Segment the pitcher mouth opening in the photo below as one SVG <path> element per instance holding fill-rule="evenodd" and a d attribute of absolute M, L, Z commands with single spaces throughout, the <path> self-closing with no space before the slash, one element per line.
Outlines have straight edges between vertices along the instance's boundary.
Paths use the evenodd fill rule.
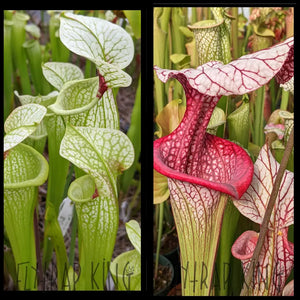
<path fill-rule="evenodd" d="M 28 153 L 27 156 L 31 156 L 35 161 L 38 166 L 38 170 L 34 170 L 36 171 L 35 176 L 32 176 L 24 179 L 18 182 L 4 182 L 4 188 L 7 189 L 14 189 L 27 187 L 34 186 L 38 186 L 42 184 L 47 180 L 49 167 L 48 166 L 47 160 L 37 151 L 31 147 L 22 143 L 21 143 L 16 146 L 8 151 L 7 152 L 7 156 L 6 154 L 5 160 L 9 159 L 9 156 L 13 154 L 13 152 L 18 151 L 25 151 Z"/>
<path fill-rule="evenodd" d="M 243 260 L 250 259 L 253 255 L 254 249 L 255 249 L 259 234 L 257 232 L 253 231 L 245 231 L 233 245 L 231 251 L 234 257 L 238 259 Z"/>
<path fill-rule="evenodd" d="M 235 158 L 235 169 L 231 170 L 230 178 L 221 178 L 217 181 L 213 179 L 213 175 L 209 178 L 206 174 L 206 178 L 181 172 L 170 167 L 167 162 L 162 158 L 160 146 L 164 143 L 165 139 L 163 138 L 154 141 L 154 169 L 167 177 L 199 185 L 225 193 L 237 199 L 239 199 L 247 189 L 251 181 L 253 172 L 253 164 L 248 154 L 239 146 L 227 140 L 206 133 L 208 140 L 217 141 L 216 145 L 221 145 L 222 149 L 229 146 L 234 151 L 235 155 L 238 154 L 241 159 Z M 247 165 L 247 168 L 241 168 L 243 165 Z M 210 173 L 214 171 L 210 169 Z"/>

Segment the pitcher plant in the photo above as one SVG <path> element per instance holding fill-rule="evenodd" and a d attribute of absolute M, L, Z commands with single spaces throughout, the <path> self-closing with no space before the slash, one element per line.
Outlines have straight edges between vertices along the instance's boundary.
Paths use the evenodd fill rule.
<path fill-rule="evenodd" d="M 257 89 L 265 84 L 275 76 L 279 83 L 285 83 L 293 77 L 293 38 L 289 38 L 284 42 L 267 49 L 243 56 L 236 60 L 226 64 L 216 61 L 209 62 L 195 69 L 172 70 L 162 69 L 156 66 L 154 68 L 159 79 L 164 82 L 171 78 L 177 79 L 183 86 L 187 100 L 186 111 L 182 121 L 176 129 L 170 134 L 154 141 L 154 168 L 168 178 L 172 207 L 178 233 L 181 252 L 181 263 L 182 291 L 183 295 L 209 295 L 211 288 L 214 264 L 223 214 L 228 195 L 238 199 L 244 194 L 251 182 L 253 174 L 253 164 L 248 154 L 239 146 L 227 140 L 206 133 L 206 128 L 214 108 L 222 95 L 242 95 Z"/>

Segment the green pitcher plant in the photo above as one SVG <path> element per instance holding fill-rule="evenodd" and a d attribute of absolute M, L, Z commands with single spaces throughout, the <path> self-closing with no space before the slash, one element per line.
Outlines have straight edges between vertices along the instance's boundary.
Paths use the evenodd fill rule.
<path fill-rule="evenodd" d="M 60 38 L 67 48 L 73 52 L 88 59 L 95 64 L 100 74 L 105 77 L 106 85 L 113 86 L 118 82 L 118 86 L 128 86 L 131 82 L 131 77 L 122 70 L 132 61 L 134 53 L 134 45 L 131 37 L 124 29 L 117 25 L 102 19 L 71 14 L 72 13 L 66 13 L 61 16 L 60 34 Z"/>
<path fill-rule="evenodd" d="M 42 65 L 43 74 L 47 81 L 57 89 L 57 90 L 41 98 L 46 100 L 49 96 L 51 100 L 41 102 L 41 104 L 47 107 L 47 114 L 44 120 L 46 126 L 48 138 L 49 173 L 46 202 L 47 218 L 45 222 L 45 228 L 43 253 L 43 268 L 46 270 L 52 256 L 53 245 L 58 241 L 51 240 L 59 235 L 50 234 L 52 237 L 49 236 L 50 232 L 55 232 L 58 224 L 57 219 L 59 207 L 63 197 L 64 189 L 69 166 L 69 161 L 59 155 L 59 149 L 61 141 L 65 131 L 65 123 L 63 117 L 53 112 L 50 108 L 57 100 L 57 97 L 60 95 L 64 85 L 71 81 L 79 80 L 83 79 L 83 72 L 76 66 L 69 63 L 62 63 L 50 62 Z M 37 101 L 39 98 L 33 96 L 32 101 Z M 62 286 L 63 282 L 58 285 Z M 59 269 L 63 269 L 62 265 Z"/>
<path fill-rule="evenodd" d="M 66 78 L 62 83 L 60 80 L 61 75 L 64 79 L 66 73 L 78 75 L 75 65 L 69 73 L 65 68 L 71 69 L 70 65 L 53 63 L 49 63 L 44 69 L 44 75 L 50 77 L 51 83 L 61 90 L 55 102 L 49 108 L 60 122 L 62 129 L 60 131 L 59 140 L 55 147 L 55 155 L 59 156 L 58 152 L 61 139 L 65 129 L 65 124 L 69 123 L 78 126 L 86 126 L 101 127 L 119 129 L 119 122 L 117 109 L 112 89 L 121 86 L 127 86 L 131 84 L 131 77 L 121 69 L 125 67 L 131 62 L 134 52 L 132 39 L 128 33 L 119 26 L 98 18 L 86 17 L 67 13 L 61 15 L 60 21 L 60 38 L 66 47 L 77 54 L 85 57 L 96 64 L 98 76 L 85 79 Z M 93 51 L 89 48 L 91 40 L 94 42 Z M 77 176 L 82 175 L 82 171 L 76 169 Z M 67 164 L 65 170 L 65 177 L 67 173 Z M 61 184 L 61 191 L 65 188 Z M 117 44 L 118 51 L 114 50 Z M 62 198 L 60 195 L 60 202 Z M 58 204 L 56 208 L 58 211 Z"/>
<path fill-rule="evenodd" d="M 196 43 L 196 47 L 198 54 L 198 59 L 200 66 L 209 61 L 218 60 L 224 62 L 225 64 L 231 62 L 230 41 L 230 31 L 231 21 L 233 17 L 226 13 L 225 9 L 220 7 L 212 7 L 211 10 L 214 16 L 214 20 L 203 20 L 187 27 L 194 33 Z"/>
<path fill-rule="evenodd" d="M 30 105 L 44 107 L 44 119 L 39 132 L 35 138 L 48 137 L 49 170 L 45 218 L 43 266 L 45 270 L 51 259 L 53 246 L 56 252 L 58 277 L 58 288 L 62 290 L 65 286 L 68 264 L 62 233 L 57 218 L 60 204 L 62 200 L 70 161 L 75 164 L 76 178 L 90 172 L 79 163 L 73 162 L 72 157 L 63 155 L 62 139 L 66 140 L 74 128 L 82 128 L 85 136 L 85 128 L 89 129 L 88 134 L 100 129 L 102 140 L 95 146 L 98 150 L 99 145 L 107 146 L 107 140 L 114 136 L 114 140 L 110 141 L 115 147 L 115 139 L 120 141 L 123 151 L 116 153 L 117 147 L 108 153 L 106 148 L 101 155 L 107 160 L 109 153 L 119 159 L 107 168 L 107 162 L 102 161 L 105 175 L 108 179 L 107 185 L 102 185 L 100 175 L 93 174 L 100 198 L 105 200 L 97 204 L 94 199 L 92 202 L 99 218 L 104 214 L 105 218 L 100 220 L 103 227 L 106 223 L 111 225 L 111 235 L 104 235 L 101 240 L 102 254 L 98 257 L 99 243 L 97 231 L 93 231 L 95 237 L 90 241 L 95 245 L 90 247 L 80 247 L 80 260 L 84 268 L 78 284 L 79 289 L 104 289 L 107 268 L 102 268 L 103 260 L 109 264 L 114 246 L 116 232 L 118 225 L 118 195 L 116 182 L 117 175 L 130 166 L 134 157 L 132 145 L 125 134 L 119 131 L 119 120 L 117 107 L 113 89 L 129 86 L 132 80 L 130 76 L 122 70 L 131 62 L 134 54 L 133 42 L 131 36 L 121 27 L 105 20 L 68 13 L 60 14 L 59 38 L 66 48 L 87 59 L 96 66 L 97 74 L 91 78 L 85 78 L 80 68 L 70 63 L 64 62 L 47 62 L 42 65 L 42 72 L 47 81 L 57 90 L 45 96 L 40 95 L 34 96 L 15 93 L 24 107 Z M 91 269 L 90 261 L 101 264 L 101 278 L 96 283 L 87 278 Z M 81 221 L 87 217 L 82 215 L 85 209 L 80 213 L 80 209 L 78 204 L 77 212 L 80 216 L 78 223 L 80 240 L 88 236 Z M 34 139 L 33 131 L 29 131 L 23 139 L 29 136 Z M 105 210 L 111 205 L 110 214 L 105 215 Z M 10 140 L 11 135 L 7 134 L 7 144 Z M 70 198 L 78 200 L 71 192 Z M 110 241 L 105 246 L 105 240 Z M 69 273 L 75 273 L 70 268 Z M 84 242 L 80 245 L 89 245 Z M 125 147 L 129 153 L 124 152 Z M 123 154 L 127 158 L 122 158 Z"/>
<path fill-rule="evenodd" d="M 134 159 L 134 152 L 132 144 L 127 136 L 119 130 L 105 128 L 79 127 L 67 125 L 66 132 L 61 144 L 60 150 L 60 154 L 78 167 L 85 171 L 88 175 L 80 177 L 71 183 L 68 193 L 70 199 L 75 202 L 78 219 L 80 261 L 81 269 L 78 285 L 78 289 L 89 290 L 103 290 L 105 285 L 108 270 L 107 266 L 110 262 L 115 242 L 118 226 L 119 210 L 117 184 L 117 176 L 124 170 L 130 167 Z"/>
<path fill-rule="evenodd" d="M 18 286 L 19 290 L 37 290 L 37 269 L 36 247 L 33 221 L 34 219 L 34 211 L 37 204 L 38 186 L 42 185 L 47 179 L 48 175 L 48 164 L 45 158 L 41 154 L 31 147 L 22 143 L 23 140 L 35 131 L 47 111 L 43 106 L 35 104 L 29 104 L 17 108 L 9 115 L 4 125 L 4 129 L 6 133 L 4 140 L 4 225 L 15 259 L 16 270 Z"/>
<path fill-rule="evenodd" d="M 136 220 L 131 220 L 125 224 L 126 231 L 130 241 L 134 247 L 134 249 L 122 253 L 114 259 L 110 265 L 110 273 L 112 276 L 117 290 L 141 290 L 141 230 L 139 224 Z"/>
<path fill-rule="evenodd" d="M 29 136 L 24 142 L 25 143 L 31 146 L 36 149 L 36 150 L 42 154 L 44 150 L 48 134 L 47 130 L 47 126 L 46 124 L 49 117 L 49 110 L 45 115 L 45 117 L 41 122 L 34 133 Z M 31 104 L 38 104 L 44 106 L 46 109 L 49 105 L 54 103 L 58 94 L 57 90 L 49 93 L 50 94 L 44 95 L 39 95 L 35 96 L 27 95 L 20 95 L 16 90 L 14 93 L 15 95 L 19 100 L 22 105 Z"/>
<path fill-rule="evenodd" d="M 59 155 L 59 148 L 61 140 L 65 131 L 65 125 L 62 116 L 56 114 L 48 108 L 55 103 L 58 95 L 64 84 L 70 81 L 83 79 L 83 74 L 79 67 L 69 63 L 53 62 L 49 62 L 42 65 L 42 72 L 47 81 L 56 88 L 56 90 L 46 95 L 39 95 L 35 96 L 27 95 L 19 95 L 16 91 L 15 93 L 22 105 L 32 103 L 43 105 L 47 110 L 45 117 L 40 125 L 41 129 L 39 130 L 44 130 L 44 134 L 47 134 L 49 163 L 49 175 L 46 202 L 46 210 L 52 210 L 54 211 L 47 214 L 50 219 L 46 220 L 45 225 L 44 243 L 43 252 L 43 268 L 46 269 L 52 256 L 53 243 L 47 234 L 53 230 L 47 228 L 51 223 L 54 231 L 58 224 L 57 217 L 60 203 L 62 201 L 66 177 L 68 172 L 69 162 Z M 36 142 L 36 137 L 30 136 L 30 138 L 34 140 L 38 147 L 43 142 L 40 140 Z"/>
<path fill-rule="evenodd" d="M 279 83 L 285 83 L 293 77 L 294 69 L 293 60 L 294 56 L 293 45 L 293 37 L 270 48 L 246 55 L 227 64 L 216 61 L 209 62 L 195 69 L 169 70 L 154 66 L 157 76 L 161 81 L 165 82 L 170 78 L 175 78 L 181 83 L 185 91 L 187 102 L 186 112 L 179 126 L 170 134 L 154 141 L 154 168 L 168 178 L 172 207 L 179 239 L 181 262 L 182 295 L 209 295 L 212 285 L 212 278 L 215 259 L 225 206 L 229 195 L 238 199 L 245 193 L 252 180 L 253 172 L 253 164 L 248 154 L 239 146 L 227 140 L 206 133 L 206 128 L 209 122 L 212 112 L 222 95 L 242 95 L 257 89 L 275 77 Z"/>

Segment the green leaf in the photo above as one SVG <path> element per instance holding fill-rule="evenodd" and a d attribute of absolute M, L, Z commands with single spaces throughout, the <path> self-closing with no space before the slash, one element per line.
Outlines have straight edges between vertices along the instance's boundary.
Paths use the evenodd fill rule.
<path fill-rule="evenodd" d="M 22 105 L 31 104 L 39 104 L 45 107 L 54 103 L 58 94 L 58 92 L 57 91 L 53 91 L 51 92 L 47 95 L 39 95 L 35 96 L 27 95 L 19 95 L 18 91 L 14 91 L 14 93 L 18 98 Z"/>
<path fill-rule="evenodd" d="M 185 54 L 181 53 L 175 53 L 170 56 L 171 61 L 175 64 L 178 65 L 178 68 L 181 69 L 185 67 L 188 67 L 190 63 L 191 59 L 190 55 Z"/>
<path fill-rule="evenodd" d="M 263 26 L 257 26 L 256 24 L 252 24 L 253 30 L 255 34 L 263 37 L 273 37 L 274 39 L 275 35 L 274 32 L 270 29 L 267 28 Z"/>
<path fill-rule="evenodd" d="M 78 280 L 78 276 L 76 272 L 74 270 L 72 266 L 69 266 L 68 274 L 66 278 L 65 279 L 65 285 L 64 283 L 65 290 L 71 291 L 73 290 L 74 292 L 75 288 L 75 284 Z"/>
<path fill-rule="evenodd" d="M 100 74 L 105 78 L 105 82 L 110 88 L 119 87 L 126 87 L 130 85 L 132 81 L 132 78 L 128 74 L 121 70 L 119 66 L 111 64 L 101 60 L 102 59 L 97 59 L 96 58 L 95 63 Z"/>
<path fill-rule="evenodd" d="M 187 27 L 183 26 L 179 26 L 179 30 L 185 35 L 185 37 L 192 39 L 194 39 L 194 35 L 191 30 Z"/>
<path fill-rule="evenodd" d="M 110 265 L 110 271 L 115 283 L 117 290 L 129 291 L 136 290 L 141 290 L 141 257 L 136 249 L 129 251 L 125 252 L 116 257 Z"/>
<path fill-rule="evenodd" d="M 140 255 L 141 253 L 141 230 L 138 222 L 134 220 L 131 220 L 125 224 L 127 234 L 132 244 L 138 252 Z"/>
<path fill-rule="evenodd" d="M 181 106 L 182 100 L 178 99 L 176 99 L 169 102 L 157 116 L 156 118 L 156 122 L 158 126 L 159 129 L 157 133 L 156 133 L 158 137 L 162 137 L 167 135 L 174 131 L 178 126 L 182 120 L 183 117 L 185 112 L 186 107 L 182 104 Z"/>
<path fill-rule="evenodd" d="M 97 97 L 99 82 L 98 76 L 92 78 L 70 81 L 64 84 L 54 104 L 49 106 L 52 111 L 59 115 L 67 115 L 80 113 L 85 111 L 93 107 L 99 99 Z"/>
<path fill-rule="evenodd" d="M 47 225 L 44 230 L 44 236 L 51 240 L 52 245 L 53 244 L 56 254 L 57 283 L 58 290 L 63 290 L 64 286 L 65 272 L 68 265 L 68 260 L 66 248 L 64 243 L 64 239 L 58 220 L 55 210 L 55 208 L 52 203 L 48 203 L 45 215 L 45 220 Z"/>
<path fill-rule="evenodd" d="M 88 59 L 96 63 L 99 59 L 108 63 L 119 66 L 122 69 L 129 65 L 133 58 L 134 52 L 134 47 L 132 39 L 128 33 L 124 29 L 117 25 L 99 18 L 90 17 L 68 13 L 66 13 L 61 15 L 60 19 L 61 23 L 60 28 L 60 38 L 67 48 L 68 48 L 75 53 Z"/>
<path fill-rule="evenodd" d="M 169 57 L 168 40 L 168 29 L 171 11 L 171 7 L 165 7 L 167 8 L 159 7 L 155 7 L 153 11 L 154 21 L 153 28 L 153 37 L 155 46 L 153 50 L 153 64 L 164 68 L 168 68 Z M 155 109 L 156 113 L 159 113 L 167 103 L 167 100 L 165 96 L 165 88 L 162 82 L 154 75 L 155 89 L 154 88 L 155 96 Z"/>
<path fill-rule="evenodd" d="M 118 195 L 116 182 L 117 176 L 121 171 L 130 167 L 134 159 L 134 150 L 132 144 L 127 136 L 119 130 L 104 128 L 82 127 L 77 127 L 67 124 L 65 134 L 60 147 L 60 155 L 70 161 L 88 174 L 77 179 L 71 183 L 68 193 L 69 197 L 75 202 L 78 221 L 81 273 L 79 284 L 79 289 L 102 289 L 106 278 L 107 273 L 106 266 L 103 262 L 110 262 L 115 241 L 118 225 Z M 93 284 L 90 279 L 93 265 L 101 264 L 99 286 Z"/>
<path fill-rule="evenodd" d="M 217 130 L 219 126 L 224 124 L 226 121 L 226 116 L 223 110 L 224 109 L 218 108 L 220 107 L 215 107 L 215 108 L 212 115 L 208 125 L 207 128 L 207 133 L 208 131 L 211 135 L 212 134 L 216 135 Z"/>
<path fill-rule="evenodd" d="M 62 139 L 65 132 L 65 127 L 63 117 L 53 113 L 45 118 L 48 136 L 48 152 L 50 169 L 49 170 L 49 175 L 47 191 L 46 206 L 46 210 L 54 208 L 56 213 L 55 219 L 57 220 L 58 213 L 60 204 L 63 198 L 64 190 L 65 183 L 68 172 L 69 165 L 69 161 L 65 159 L 59 155 L 60 144 Z M 45 230 L 43 248 L 43 266 L 47 266 L 51 259 L 54 243 L 52 240 L 48 239 L 47 233 L 52 231 L 51 227 L 48 232 L 48 226 L 55 226 L 57 225 L 51 225 L 50 221 L 55 224 L 55 220 L 50 220 L 48 214 L 48 220 L 45 220 Z"/>
<path fill-rule="evenodd" d="M 40 105 L 36 104 L 28 104 L 16 108 L 8 117 L 5 122 L 4 126 L 4 130 L 6 134 L 4 138 L 4 152 L 14 147 L 20 143 L 34 132 L 42 120 L 46 113 L 46 108 Z"/>
<path fill-rule="evenodd" d="M 45 122 L 44 118 L 39 125 L 38 125 L 36 129 L 29 137 L 30 139 L 35 140 L 39 140 L 47 137 L 47 130 L 44 120 Z"/>
<path fill-rule="evenodd" d="M 102 97 L 92 108 L 80 113 L 72 115 L 64 116 L 65 122 L 71 124 L 75 126 L 80 126 L 102 128 L 106 128 L 119 129 L 119 117 L 117 108 L 113 93 L 111 89 L 108 89 L 103 95 Z"/>
<path fill-rule="evenodd" d="M 123 11 L 131 26 L 135 37 L 137 39 L 141 38 L 141 11 L 139 10 L 123 10 Z"/>
<path fill-rule="evenodd" d="M 43 119 L 41 123 L 38 125 L 36 130 L 27 138 L 22 142 L 32 147 L 38 151 L 39 153 L 43 154 L 47 138 L 47 129 L 45 123 L 45 119 Z"/>
<path fill-rule="evenodd" d="M 130 167 L 134 158 L 134 152 L 132 144 L 129 139 L 125 134 L 118 130 L 106 128 L 76 127 L 68 124 L 66 127 L 66 132 L 64 137 L 62 140 L 60 150 L 60 155 L 68 160 L 81 169 L 95 178 L 97 188 L 104 195 L 110 195 L 114 198 L 117 198 L 116 177 L 124 170 Z"/>
<path fill-rule="evenodd" d="M 168 182 L 167 177 L 161 174 L 154 169 L 153 170 L 153 202 L 154 204 L 158 204 L 163 202 L 168 199 L 170 194 L 168 186 Z"/>
<path fill-rule="evenodd" d="M 249 103 L 244 101 L 243 101 L 242 105 L 239 107 L 229 115 L 227 119 L 228 121 L 229 133 L 229 137 L 231 140 L 235 140 L 239 142 L 243 147 L 247 149 L 248 148 L 249 136 Z"/>
<path fill-rule="evenodd" d="M 41 35 L 40 33 L 40 29 L 37 25 L 33 24 L 26 24 L 25 27 L 26 32 L 30 33 L 35 39 L 39 39 Z"/>
<path fill-rule="evenodd" d="M 72 80 L 79 80 L 84 78 L 84 76 L 80 68 L 75 65 L 70 63 L 56 62 L 47 62 L 42 65 L 42 69 L 44 77 L 46 78 L 48 82 L 52 84 L 56 89 L 60 91 L 65 83 Z"/>
<path fill-rule="evenodd" d="M 24 141 L 24 143 L 31 146 L 37 150 L 38 152 L 43 153 L 46 142 L 47 136 L 46 122 L 45 118 L 44 118 L 33 133 L 27 138 Z M 35 96 L 27 95 L 19 95 L 18 91 L 13 92 L 18 98 L 22 105 L 30 104 L 32 103 L 39 104 L 45 107 L 54 103 L 58 94 L 57 90 L 52 92 L 47 95 L 39 95 Z M 46 113 L 46 118 L 50 113 Z M 51 114 L 53 114 L 52 111 Z"/>

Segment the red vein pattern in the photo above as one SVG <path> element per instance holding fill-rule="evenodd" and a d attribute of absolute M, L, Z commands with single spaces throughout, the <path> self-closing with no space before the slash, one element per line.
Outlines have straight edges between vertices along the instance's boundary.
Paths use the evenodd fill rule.
<path fill-rule="evenodd" d="M 294 222 L 294 174 L 286 170 L 281 182 L 278 194 L 270 220 L 267 233 L 262 250 L 258 259 L 258 265 L 254 267 L 254 272 L 252 284 L 252 295 L 281 295 L 286 281 L 293 267 L 294 257 L 294 248 L 293 243 L 289 242 L 287 238 L 288 228 Z M 240 200 L 233 202 L 240 212 L 254 222 L 261 224 L 263 220 L 273 186 L 280 165 L 278 164 L 272 155 L 267 145 L 263 145 L 254 167 L 254 175 L 251 183 L 248 189 L 243 195 Z M 238 238 L 232 247 L 232 254 L 237 258 L 242 260 L 245 277 L 250 266 L 250 262 L 258 237 L 258 233 L 251 231 L 246 231 Z"/>
<path fill-rule="evenodd" d="M 287 240 L 287 234 L 288 228 L 285 228 L 281 231 L 275 231 L 269 230 L 267 233 L 262 250 L 259 256 L 258 262 L 254 269 L 253 279 L 250 284 L 250 294 L 254 296 L 263 295 L 276 296 L 281 295 L 287 279 L 293 267 L 294 261 L 294 248 L 293 244 Z M 255 248 L 258 237 L 258 233 L 251 231 L 246 231 L 237 239 L 232 248 L 232 253 L 234 257 L 241 259 L 244 273 L 246 275 L 249 269 L 252 256 Z"/>
<path fill-rule="evenodd" d="M 154 68 L 159 79 L 164 82 L 171 78 L 177 79 L 182 85 L 185 91 L 187 102 L 187 107 L 183 120 L 175 130 L 169 135 L 154 141 L 154 168 L 163 175 L 172 178 L 197 184 L 223 192 L 239 199 L 250 184 L 253 173 L 253 165 L 247 153 L 241 148 L 233 143 L 207 134 L 206 129 L 214 108 L 222 95 L 243 94 L 250 92 L 262 86 L 278 73 L 278 80 L 282 83 L 293 76 L 293 37 L 284 42 L 268 49 L 244 56 L 226 65 L 219 62 L 209 62 L 195 69 L 185 69 L 179 71 Z M 279 72 L 284 67 L 289 70 Z"/>
<path fill-rule="evenodd" d="M 169 178 L 168 181 L 170 191 L 171 203 L 179 239 L 180 248 L 182 284 L 183 292 L 189 295 L 208 295 L 211 287 L 214 265 L 218 241 L 218 237 L 221 227 L 223 214 L 227 201 L 227 196 L 215 190 L 206 188 L 199 185 Z"/>
<path fill-rule="evenodd" d="M 222 95 L 243 94 L 253 91 L 265 84 L 276 75 L 280 83 L 291 78 L 293 73 L 293 37 L 284 42 L 268 49 L 244 56 L 237 60 L 225 65 L 219 62 L 209 62 L 195 69 L 173 70 L 167 70 L 154 67 L 158 78 L 164 82 L 171 78 L 177 79 L 182 85 L 185 91 L 186 99 L 186 109 L 184 117 L 178 127 L 170 134 L 154 141 L 154 168 L 160 173 L 168 177 L 168 183 L 170 191 L 171 202 L 178 234 L 181 252 L 183 293 L 188 289 L 187 295 L 208 295 L 209 293 L 216 250 L 226 202 L 222 193 L 228 194 L 238 199 L 245 193 L 251 182 L 254 170 L 253 164 L 249 156 L 242 148 L 231 142 L 206 133 L 206 129 L 213 111 L 217 103 Z M 282 273 L 282 268 L 291 269 L 283 263 L 289 257 L 285 250 L 288 243 L 284 238 L 286 233 L 284 230 L 273 235 L 273 245 L 280 243 L 280 248 L 274 249 L 279 252 L 276 256 L 279 268 L 271 269 Z M 203 285 L 194 285 L 201 275 L 203 264 L 207 266 L 207 275 L 209 284 L 205 286 L 207 291 L 202 292 Z M 256 240 L 250 245 L 244 238 L 244 249 L 251 253 L 255 246 Z M 261 262 L 268 264 L 268 255 L 265 255 Z M 194 269 L 186 271 L 190 262 Z M 276 287 L 279 283 L 280 277 L 275 277 Z M 279 72 L 284 67 L 290 70 Z"/>
<path fill-rule="evenodd" d="M 242 214 L 254 222 L 260 224 L 262 223 L 265 212 L 279 167 L 280 166 L 271 153 L 267 145 L 264 145 L 261 150 L 259 155 L 254 165 L 254 175 L 251 183 L 248 189 L 239 200 L 233 202 L 234 204 Z M 280 186 L 278 194 L 270 220 L 268 227 L 271 230 L 280 230 L 293 224 L 294 218 L 294 173 L 287 170 L 284 173 Z"/>

